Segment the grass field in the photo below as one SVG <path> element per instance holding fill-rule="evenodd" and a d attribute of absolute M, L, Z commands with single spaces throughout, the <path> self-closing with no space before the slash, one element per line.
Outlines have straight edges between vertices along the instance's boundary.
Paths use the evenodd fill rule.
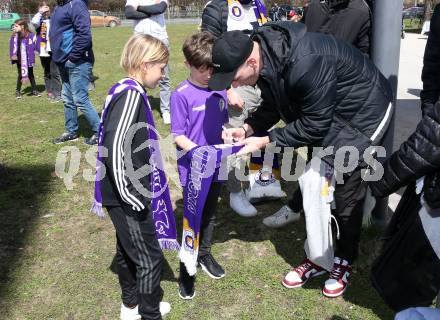
<path fill-rule="evenodd" d="M 0 32 L 0 164 L 0 319 L 76 319 L 118 319 L 120 302 L 117 276 L 111 271 L 115 247 L 114 231 L 109 219 L 101 221 L 89 212 L 92 202 L 93 183 L 82 178 L 91 167 L 84 158 L 87 147 L 81 141 L 70 143 L 83 153 L 78 173 L 73 180 L 72 190 L 68 190 L 55 173 L 55 162 L 60 148 L 49 141 L 64 131 L 63 105 L 48 103 L 45 96 L 38 98 L 26 96 L 20 101 L 15 101 L 16 68 L 8 63 L 8 32 Z M 227 276 L 218 282 L 198 272 L 196 298 L 190 302 L 181 300 L 177 294 L 178 261 L 175 253 L 167 253 L 162 285 L 165 292 L 164 300 L 172 303 L 172 311 L 167 319 L 352 319 L 392 319 L 392 314 L 371 286 L 370 279 L 370 268 L 379 246 L 379 232 L 370 229 L 363 233 L 360 257 L 356 263 L 351 285 L 344 297 L 331 300 L 323 297 L 320 291 L 324 278 L 314 279 L 302 289 L 287 290 L 279 282 L 291 266 L 301 261 L 304 235 L 303 221 L 278 230 L 268 229 L 261 224 L 262 218 L 278 210 L 282 205 L 279 201 L 257 206 L 261 215 L 252 219 L 240 218 L 229 209 L 227 196 L 223 191 L 218 215 L 219 219 L 214 238 L 213 253 L 226 270 Z M 132 32 L 130 28 L 101 28 L 93 30 L 96 61 L 94 72 L 98 78 L 96 91 L 90 94 L 95 107 L 100 111 L 108 88 L 124 75 L 118 65 L 120 53 L 125 42 Z M 174 87 L 187 76 L 180 48 L 184 38 L 196 30 L 195 25 L 170 25 L 172 85 Z M 179 230 L 182 212 L 181 192 L 173 185 L 172 190 Z M 85 118 L 80 116 L 81 136 L 87 138 L 90 134 Z M 42 69 L 38 61 L 36 68 L 37 84 L 43 89 Z M 158 91 L 153 90 L 151 100 L 157 111 Z M 158 122 L 159 132 L 166 137 L 168 128 Z M 290 195 L 296 186 L 285 186 Z"/>

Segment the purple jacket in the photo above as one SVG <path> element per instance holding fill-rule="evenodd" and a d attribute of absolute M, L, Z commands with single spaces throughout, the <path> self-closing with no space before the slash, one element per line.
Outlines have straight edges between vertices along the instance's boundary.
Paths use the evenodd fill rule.
<path fill-rule="evenodd" d="M 28 67 L 32 67 L 35 65 L 35 61 L 36 39 L 36 35 L 31 32 L 30 32 L 27 37 L 19 39 L 21 40 L 21 44 L 26 46 L 28 65 Z M 19 38 L 18 34 L 16 34 L 11 36 L 9 50 L 10 48 L 10 54 L 11 64 L 18 63 L 20 64 L 20 61 L 13 61 L 12 58 L 14 55 L 18 57 L 19 56 L 18 49 L 18 44 Z"/>

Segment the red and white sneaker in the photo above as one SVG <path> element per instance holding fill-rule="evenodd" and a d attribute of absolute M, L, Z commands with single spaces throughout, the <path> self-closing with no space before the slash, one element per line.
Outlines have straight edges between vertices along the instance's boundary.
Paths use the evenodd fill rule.
<path fill-rule="evenodd" d="M 324 274 L 326 270 L 313 263 L 309 259 L 305 258 L 300 265 L 293 269 L 286 275 L 282 281 L 283 286 L 287 288 L 295 288 L 303 286 L 308 280 L 314 277 Z"/>
<path fill-rule="evenodd" d="M 352 270 L 351 266 L 348 265 L 348 261 L 335 257 L 332 271 L 331 271 L 329 279 L 326 281 L 322 292 L 325 296 L 333 298 L 340 296 L 346 291 L 349 282 L 349 278 L 351 274 Z"/>

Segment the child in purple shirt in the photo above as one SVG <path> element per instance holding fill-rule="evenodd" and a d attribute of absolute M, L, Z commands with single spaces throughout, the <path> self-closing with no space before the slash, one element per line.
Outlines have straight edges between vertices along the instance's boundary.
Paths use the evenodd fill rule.
<path fill-rule="evenodd" d="M 13 33 L 10 39 L 10 59 L 12 64 L 16 64 L 18 74 L 16 88 L 16 98 L 21 100 L 21 91 L 22 83 L 25 82 L 30 81 L 32 89 L 31 95 L 37 97 L 41 96 L 37 89 L 33 72 L 33 68 L 35 64 L 35 50 L 36 36 L 29 30 L 27 20 L 19 19 L 14 22 L 13 28 L 12 26 Z"/>
<path fill-rule="evenodd" d="M 221 136 L 222 126 L 228 122 L 227 101 L 226 91 L 209 91 L 208 84 L 212 71 L 211 51 L 214 39 L 210 33 L 204 32 L 187 37 L 183 45 L 183 52 L 186 60 L 185 64 L 190 72 L 188 79 L 182 82 L 171 95 L 171 132 L 174 136 L 174 140 L 179 151 L 187 152 L 197 146 L 219 144 L 223 143 Z M 211 278 L 219 279 L 225 276 L 225 272 L 212 256 L 211 251 L 211 241 L 214 227 L 216 210 L 222 184 L 216 181 L 211 184 L 202 216 L 198 263 Z M 196 276 L 190 276 L 184 264 L 180 262 L 179 296 L 183 299 L 192 299 L 195 294 L 194 282 Z M 189 165 L 189 161 L 184 157 L 180 157 L 178 164 L 179 174 L 184 196 L 186 192 L 186 181 Z"/>

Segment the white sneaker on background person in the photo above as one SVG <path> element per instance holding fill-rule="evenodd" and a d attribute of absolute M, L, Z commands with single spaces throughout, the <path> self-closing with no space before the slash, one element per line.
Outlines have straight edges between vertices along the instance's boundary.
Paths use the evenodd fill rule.
<path fill-rule="evenodd" d="M 295 212 L 287 205 L 285 205 L 279 209 L 276 213 L 263 219 L 263 224 L 271 228 L 279 228 L 291 223 L 300 219 L 300 212 Z"/>
<path fill-rule="evenodd" d="M 257 215 L 257 211 L 255 207 L 250 203 L 243 191 L 239 191 L 241 192 L 230 193 L 230 205 L 231 209 L 235 211 L 238 214 L 243 217 L 252 217 Z"/>
<path fill-rule="evenodd" d="M 163 123 L 169 125 L 171 123 L 170 114 L 169 112 L 165 111 L 165 113 L 164 111 L 162 115 L 163 121 Z"/>
<path fill-rule="evenodd" d="M 281 198 L 286 197 L 286 193 L 281 189 L 280 181 L 276 179 L 272 171 L 264 168 L 254 172 L 249 173 L 249 187 L 246 191 L 246 195 L 251 203 L 255 203 L 267 200 L 272 200 Z"/>

